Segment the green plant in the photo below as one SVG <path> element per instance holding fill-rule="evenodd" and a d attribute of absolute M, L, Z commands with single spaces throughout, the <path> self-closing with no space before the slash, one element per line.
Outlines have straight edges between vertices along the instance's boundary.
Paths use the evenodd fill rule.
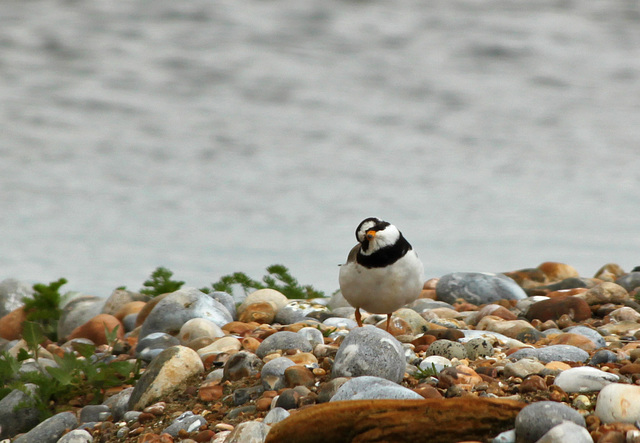
<path fill-rule="evenodd" d="M 326 296 L 322 292 L 317 290 L 309 285 L 301 286 L 284 265 L 275 264 L 266 268 L 268 274 L 262 277 L 262 282 L 251 279 L 246 273 L 238 272 L 224 276 L 217 282 L 212 284 L 213 290 L 233 293 L 233 287 L 238 285 L 247 293 L 260 289 L 268 288 L 277 290 L 290 299 L 308 299 Z M 209 288 L 204 288 L 207 292 Z"/>
<path fill-rule="evenodd" d="M 164 267 L 158 267 L 152 272 L 150 279 L 145 281 L 143 284 L 144 288 L 138 292 L 154 297 L 163 294 L 173 292 L 179 289 L 184 285 L 185 281 L 178 281 L 170 280 L 174 273 Z"/>
<path fill-rule="evenodd" d="M 57 325 L 62 311 L 60 307 L 62 296 L 59 291 L 60 287 L 67 283 L 66 278 L 60 278 L 59 280 L 52 282 L 47 285 L 39 283 L 33 285 L 34 293 L 31 298 L 27 297 L 23 298 L 25 312 L 27 320 L 39 323 L 42 326 L 44 335 L 53 341 L 57 341 Z"/>
<path fill-rule="evenodd" d="M 440 374 L 436 367 L 434 363 L 432 363 L 430 368 L 422 369 L 424 368 L 418 367 L 417 366 L 417 371 L 412 375 L 418 380 L 427 378 L 432 377 L 436 377 Z"/>
<path fill-rule="evenodd" d="M 72 398 L 83 403 L 98 403 L 102 401 L 105 389 L 133 382 L 140 376 L 140 362 L 113 360 L 111 354 L 105 354 L 100 357 L 95 356 L 95 346 L 87 344 L 76 347 L 76 352 L 66 353 L 61 357 L 54 354 L 55 367 L 47 367 L 42 371 L 20 372 L 20 362 L 27 358 L 37 358 L 39 344 L 46 338 L 40 324 L 33 322 L 26 322 L 24 330 L 28 332 L 25 338 L 28 350 L 22 350 L 16 358 L 5 352 L 0 357 L 0 391 L 0 400 L 14 389 L 25 390 L 25 384 L 31 383 L 37 386 L 34 405 L 40 412 L 40 418 L 44 419 L 54 414 L 57 406 L 64 407 Z M 109 342 L 115 343 L 115 331 L 110 331 Z"/>

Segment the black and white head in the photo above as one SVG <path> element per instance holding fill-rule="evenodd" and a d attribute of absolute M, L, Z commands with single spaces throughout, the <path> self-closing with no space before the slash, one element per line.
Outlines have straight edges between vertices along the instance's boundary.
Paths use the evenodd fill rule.
<path fill-rule="evenodd" d="M 407 251 L 412 249 L 411 246 L 395 226 L 387 222 L 374 217 L 370 217 L 362 221 L 356 229 L 356 237 L 360 245 L 357 257 L 357 261 L 364 266 L 369 267 L 378 267 L 385 266 L 394 262 L 406 254 Z"/>

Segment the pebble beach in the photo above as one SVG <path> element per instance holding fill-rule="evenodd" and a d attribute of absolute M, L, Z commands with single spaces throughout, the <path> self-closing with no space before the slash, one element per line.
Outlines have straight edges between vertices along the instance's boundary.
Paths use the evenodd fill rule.
<path fill-rule="evenodd" d="M 68 353 L 80 358 L 77 343 L 94 344 L 96 356 L 107 355 L 109 362 L 139 362 L 141 375 L 135 382 L 104 389 L 99 399 L 88 394 L 51 406 L 53 415 L 42 421 L 30 400 L 33 388 L 15 389 L 0 399 L 0 442 L 78 443 L 83 442 L 227 442 L 421 442 L 640 442 L 640 269 L 626 270 L 610 262 L 589 276 L 581 276 L 570 264 L 546 262 L 535 267 L 500 273 L 454 272 L 426 281 L 420 299 L 396 311 L 386 332 L 386 315 L 363 315 L 364 327 L 357 327 L 353 309 L 338 292 L 329 297 L 306 300 L 289 299 L 275 289 L 261 289 L 248 294 L 206 293 L 188 286 L 154 297 L 123 289 L 116 290 L 106 299 L 77 293 L 65 303 L 57 329 L 58 341 L 43 341 L 36 357 L 21 360 L 19 371 L 44 371 Z M 22 300 L 33 292 L 29 285 L 13 278 L 0 282 L 0 351 L 15 357 L 28 346 L 22 336 L 26 315 Z"/>

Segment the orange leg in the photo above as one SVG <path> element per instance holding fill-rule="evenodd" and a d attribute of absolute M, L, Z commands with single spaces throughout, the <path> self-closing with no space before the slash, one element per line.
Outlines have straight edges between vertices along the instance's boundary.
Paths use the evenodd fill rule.
<path fill-rule="evenodd" d="M 359 327 L 361 327 L 363 326 L 360 312 L 358 307 L 356 307 L 355 314 L 355 318 Z"/>
<path fill-rule="evenodd" d="M 389 332 L 390 322 L 392 314 L 393 313 L 389 313 L 388 315 L 387 313 L 387 318 L 386 331 Z"/>

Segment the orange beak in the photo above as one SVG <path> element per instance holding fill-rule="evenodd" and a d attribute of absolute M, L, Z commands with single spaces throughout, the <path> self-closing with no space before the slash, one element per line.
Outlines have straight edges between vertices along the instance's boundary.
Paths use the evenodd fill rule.
<path fill-rule="evenodd" d="M 373 240 L 375 237 L 377 233 L 378 232 L 374 230 L 370 230 L 366 232 L 366 238 L 369 240 Z"/>

